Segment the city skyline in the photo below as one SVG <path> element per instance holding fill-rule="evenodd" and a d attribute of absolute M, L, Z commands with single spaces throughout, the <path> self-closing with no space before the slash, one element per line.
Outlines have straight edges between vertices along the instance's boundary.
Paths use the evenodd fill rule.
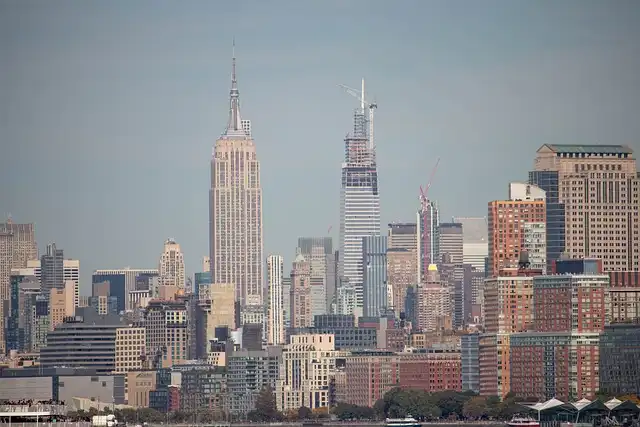
<path fill-rule="evenodd" d="M 260 40 L 238 31 L 238 54 L 246 65 L 240 72 L 263 168 L 265 249 L 260 264 L 270 253 L 283 255 L 287 266 L 293 258 L 297 236 L 323 236 L 330 225 L 337 246 L 340 153 L 345 129 L 349 129 L 353 104 L 336 85 L 357 82 L 364 73 L 380 103 L 376 129 L 382 200 L 382 222 L 411 221 L 418 204 L 418 186 L 426 180 L 435 156 L 443 158 L 429 195 L 444 210 L 441 217 L 486 215 L 486 201 L 501 199 L 507 181 L 526 181 L 536 150 L 546 142 L 627 144 L 639 153 L 638 125 L 632 116 L 638 109 L 638 47 L 628 43 L 639 30 L 630 26 L 640 12 L 629 2 L 621 2 L 614 11 L 589 1 L 572 10 L 570 3 L 532 10 L 530 5 L 507 5 L 499 13 L 467 4 L 467 12 L 477 11 L 478 21 L 464 22 L 463 12 L 436 2 L 428 15 L 418 13 L 425 7 L 412 2 L 415 14 L 428 20 L 412 38 L 425 56 L 394 50 L 406 29 L 384 39 L 361 39 L 343 29 L 327 41 L 305 46 L 316 58 L 300 55 L 272 22 L 261 26 L 269 35 Z M 199 259 L 207 254 L 205 189 L 208 156 L 220 129 L 226 95 L 231 27 L 225 24 L 209 33 L 208 7 L 183 10 L 195 27 L 171 42 L 169 35 L 180 26 L 162 30 L 168 16 L 115 3 L 107 6 L 82 5 L 89 18 L 68 34 L 62 31 L 77 15 L 70 7 L 59 7 L 54 15 L 46 4 L 37 10 L 1 5 L 0 22 L 12 36 L 1 40 L 0 48 L 8 53 L 8 72 L 0 77 L 0 88 L 9 101 L 2 109 L 0 127 L 4 141 L 13 141 L 0 161 L 3 181 L 13 183 L 0 189 L 1 206 L 19 223 L 36 222 L 36 238 L 41 252 L 50 241 L 66 251 L 64 256 L 82 260 L 82 292 L 86 292 L 91 272 L 97 269 L 150 268 L 157 264 L 157 247 L 170 235 L 183 245 L 188 275 L 200 270 Z M 306 36 L 310 42 L 327 26 L 340 24 L 354 5 L 337 10 L 324 6 L 293 7 L 291 14 L 316 13 L 324 27 L 314 24 Z M 395 15 L 386 6 L 375 3 L 364 12 L 373 23 L 383 17 L 411 20 L 411 14 Z M 472 26 L 476 40 L 459 37 L 439 25 L 428 25 L 431 20 Z M 153 46 L 154 36 L 160 36 L 165 50 L 181 53 L 165 58 L 138 54 Z M 252 25 L 264 9 L 243 9 L 243 25 Z M 368 46 L 346 69 L 337 64 L 360 46 Z M 163 210 L 131 209 L 152 199 L 163 200 Z M 91 13 L 104 9 L 109 25 L 93 25 Z M 292 99 L 277 106 L 271 101 L 287 88 Z M 43 180 L 53 178 L 63 185 L 43 193 Z M 138 41 L 119 51 L 114 50 L 122 36 Z M 105 59 L 89 66 L 83 59 L 100 51 Z M 99 42 L 102 34 L 120 23 L 122 31 Z M 377 60 L 385 51 L 402 69 Z M 338 37 L 347 37 L 346 47 L 331 45 Z M 504 166 L 489 170 L 482 165 L 492 160 Z M 151 13 L 149 27 L 134 25 Z M 506 29 L 497 29 L 490 24 L 506 19 Z M 536 67 L 521 58 L 528 55 L 536 58 Z M 168 207 L 164 199 L 168 194 L 175 199 Z M 396 90 L 400 78 L 405 91 Z M 220 15 L 234 13 L 221 7 Z M 598 16 L 597 25 L 585 25 Z M 399 139 L 408 146 L 399 151 Z M 34 169 L 25 175 L 24 164 Z"/>

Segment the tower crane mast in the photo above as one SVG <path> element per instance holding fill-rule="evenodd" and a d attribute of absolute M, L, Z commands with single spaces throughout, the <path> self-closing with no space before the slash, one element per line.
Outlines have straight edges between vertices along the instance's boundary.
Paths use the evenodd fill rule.
<path fill-rule="evenodd" d="M 377 108 L 377 103 L 374 101 L 370 102 L 366 99 L 365 90 L 365 82 L 362 78 L 361 86 L 361 90 L 357 90 L 341 84 L 338 86 L 345 90 L 349 94 L 360 101 L 360 105 L 363 115 L 366 115 L 366 111 L 368 108 L 369 134 L 369 147 L 372 151 L 372 153 L 375 157 L 374 129 L 374 113 Z"/>

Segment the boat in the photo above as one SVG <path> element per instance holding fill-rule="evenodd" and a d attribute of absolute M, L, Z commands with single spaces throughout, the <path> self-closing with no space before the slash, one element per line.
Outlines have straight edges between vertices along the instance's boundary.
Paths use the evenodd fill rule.
<path fill-rule="evenodd" d="M 514 417 L 506 424 L 510 427 L 540 427 L 540 422 L 530 417 Z"/>
<path fill-rule="evenodd" d="M 391 419 L 387 418 L 386 420 L 385 427 L 421 427 L 421 424 L 414 418 L 410 415 L 408 415 L 404 418 Z"/>

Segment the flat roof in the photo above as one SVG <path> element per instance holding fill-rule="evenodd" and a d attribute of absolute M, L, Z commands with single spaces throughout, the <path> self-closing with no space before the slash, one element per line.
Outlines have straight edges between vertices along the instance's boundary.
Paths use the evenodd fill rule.
<path fill-rule="evenodd" d="M 624 145 L 590 145 L 582 144 L 578 145 L 568 144 L 546 144 L 542 146 L 547 147 L 557 153 L 574 153 L 597 154 L 633 154 L 633 150 L 629 147 Z"/>

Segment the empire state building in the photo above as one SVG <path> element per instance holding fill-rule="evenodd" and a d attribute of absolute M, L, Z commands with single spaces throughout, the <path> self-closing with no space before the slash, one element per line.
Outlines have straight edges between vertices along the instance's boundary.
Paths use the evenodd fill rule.
<path fill-rule="evenodd" d="M 210 256 L 212 280 L 213 284 L 233 284 L 235 288 L 235 300 L 240 302 L 241 307 L 263 305 L 262 271 L 263 249 L 262 193 L 260 181 L 260 167 L 251 133 L 249 122 L 241 119 L 239 96 L 236 75 L 236 59 L 234 53 L 232 61 L 232 71 L 229 116 L 226 129 L 216 142 L 211 162 L 210 219 Z"/>

